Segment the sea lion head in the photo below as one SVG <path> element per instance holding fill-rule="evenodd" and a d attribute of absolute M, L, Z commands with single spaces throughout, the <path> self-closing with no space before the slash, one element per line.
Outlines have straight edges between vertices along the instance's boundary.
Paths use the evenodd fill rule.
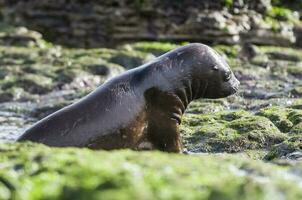
<path fill-rule="evenodd" d="M 215 50 L 205 45 L 199 44 L 195 44 L 193 48 L 197 49 L 197 53 L 196 50 L 194 55 L 195 59 L 194 63 L 196 63 L 194 66 L 194 77 L 197 77 L 200 81 L 200 85 L 198 98 L 209 98 L 213 99 L 226 97 L 233 94 L 237 92 L 240 83 L 237 79 L 227 63 L 223 57 L 218 54 Z"/>

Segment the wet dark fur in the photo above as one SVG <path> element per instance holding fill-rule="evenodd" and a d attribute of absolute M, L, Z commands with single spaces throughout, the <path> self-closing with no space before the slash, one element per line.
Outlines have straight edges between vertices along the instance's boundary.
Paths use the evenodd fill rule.
<path fill-rule="evenodd" d="M 198 44 L 190 44 L 171 51 L 142 66 L 128 71 L 110 80 L 76 103 L 66 107 L 52 114 L 38 122 L 30 128 L 20 137 L 18 141 L 28 140 L 45 144 L 51 146 L 66 147 L 64 146 L 87 147 L 94 149 L 117 149 L 121 148 L 144 149 L 157 149 L 170 152 L 182 152 L 182 147 L 179 132 L 179 125 L 185 109 L 192 100 L 200 98 L 220 98 L 236 93 L 239 83 L 226 63 L 216 52 L 206 45 Z"/>

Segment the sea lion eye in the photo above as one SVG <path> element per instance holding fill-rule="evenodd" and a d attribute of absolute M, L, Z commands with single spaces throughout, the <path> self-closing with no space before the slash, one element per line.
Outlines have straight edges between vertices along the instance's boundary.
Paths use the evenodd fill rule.
<path fill-rule="evenodd" d="M 218 65 L 214 65 L 212 68 L 212 70 L 217 71 L 218 71 Z"/>
<path fill-rule="evenodd" d="M 226 73 L 225 71 L 224 78 L 225 83 L 226 82 L 230 80 L 231 78 L 231 71 L 227 71 Z"/>

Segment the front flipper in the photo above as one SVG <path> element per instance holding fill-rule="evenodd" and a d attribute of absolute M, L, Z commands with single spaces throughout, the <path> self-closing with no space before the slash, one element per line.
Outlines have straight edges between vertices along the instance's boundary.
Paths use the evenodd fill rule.
<path fill-rule="evenodd" d="M 148 125 L 147 134 L 148 140 L 152 143 L 155 148 L 163 151 L 172 152 L 182 152 L 182 147 L 179 130 L 179 125 L 181 121 L 181 117 L 183 113 L 185 108 L 180 98 L 175 94 L 162 91 L 156 88 L 153 88 L 146 91 L 145 96 L 147 103 L 147 113 Z"/>

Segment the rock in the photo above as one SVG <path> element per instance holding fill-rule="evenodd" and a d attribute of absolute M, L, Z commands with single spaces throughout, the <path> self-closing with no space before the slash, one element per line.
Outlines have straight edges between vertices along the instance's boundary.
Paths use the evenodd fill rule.
<path fill-rule="evenodd" d="M 238 152 L 250 149 L 266 148 L 271 146 L 271 145 L 279 143 L 286 139 L 286 135 L 280 132 L 278 128 L 267 118 L 253 115 L 244 111 L 230 112 L 223 111 L 225 112 L 217 112 L 213 114 L 192 114 L 188 115 L 184 118 L 182 131 L 184 135 L 186 147 L 189 151 L 198 152 Z"/>
<path fill-rule="evenodd" d="M 262 109 L 260 111 L 256 113 L 257 115 L 266 117 L 272 121 L 282 132 L 289 132 L 294 125 L 296 125 L 296 121 L 294 120 L 291 121 L 291 118 L 292 120 L 295 113 L 296 112 L 300 112 L 299 110 L 295 110 L 286 108 L 278 107 L 272 107 L 268 108 Z"/>
<path fill-rule="evenodd" d="M 254 0 L 256 1 L 251 1 L 249 5 L 249 8 L 252 9 L 257 10 L 259 12 L 264 14 L 265 13 L 269 10 L 271 9 L 271 0 Z"/>
<path fill-rule="evenodd" d="M 275 145 L 265 157 L 265 159 L 270 160 L 281 158 L 287 158 L 291 157 L 294 158 L 293 154 L 296 154 L 296 156 L 298 151 L 299 152 L 298 155 L 302 154 L 301 153 L 302 149 L 302 140 L 301 136 L 294 136 L 289 139 L 281 143 L 282 144 Z"/>
<path fill-rule="evenodd" d="M 288 66 L 287 68 L 287 72 L 292 75 L 298 78 L 302 78 L 302 62 L 298 62 L 300 63 L 297 63 L 293 66 Z"/>
<path fill-rule="evenodd" d="M 50 91 L 51 88 L 53 83 L 51 78 L 46 77 L 42 75 L 32 74 L 28 74 L 30 73 L 26 74 L 17 81 L 17 84 L 21 84 L 19 85 L 26 91 L 30 93 L 37 94 L 44 94 Z"/>
<path fill-rule="evenodd" d="M 294 44 L 296 40 L 291 29 L 289 30 L 288 30 L 284 28 L 284 31 L 273 32 L 271 29 L 253 29 L 248 32 L 244 33 L 241 34 L 243 42 L 244 41 L 250 43 L 262 45 L 273 45 L 288 46 Z"/>
<path fill-rule="evenodd" d="M 290 94 L 294 97 L 302 97 L 302 86 L 298 86 L 294 88 L 293 88 L 290 93 L 292 93 Z"/>
<path fill-rule="evenodd" d="M 286 159 L 295 160 L 299 161 L 302 160 L 302 151 L 297 151 L 290 153 L 285 156 L 282 156 L 281 159 Z"/>
<path fill-rule="evenodd" d="M 258 47 L 250 43 L 244 43 L 241 48 L 239 52 L 239 57 L 242 59 L 250 60 L 257 56 L 260 52 L 261 51 L 257 48 Z"/>
<path fill-rule="evenodd" d="M 294 31 L 294 32 L 296 39 L 296 46 L 301 47 L 302 47 L 302 26 L 295 26 Z"/>
<path fill-rule="evenodd" d="M 12 45 L 23 46 L 37 46 L 41 45 L 41 43 L 42 35 L 39 33 L 35 31 L 28 30 L 27 28 L 23 27 L 19 27 L 19 28 L 11 30 L 12 31 L 2 32 L 0 35 L 0 44 L 4 45 L 8 45 L 8 46 Z"/>
<path fill-rule="evenodd" d="M 49 148 L 42 145 L 30 144 L 0 144 L 1 155 L 0 160 L 1 165 L 0 174 L 0 199 L 30 199 L 34 200 L 43 198 L 52 199 L 134 199 L 226 199 L 259 199 L 272 198 L 278 200 L 285 199 L 301 199 L 301 187 L 300 183 L 302 166 L 297 163 L 287 166 L 279 166 L 251 159 L 241 155 L 182 155 L 166 154 L 158 152 L 109 151 L 93 151 L 86 149 L 64 148 Z"/>
<path fill-rule="evenodd" d="M 258 115 L 264 116 L 270 119 L 282 132 L 290 134 L 290 135 L 294 134 L 298 134 L 302 133 L 302 111 L 298 109 L 285 108 L 279 107 L 272 107 L 260 110 L 257 114 Z"/>
<path fill-rule="evenodd" d="M 57 1 L 50 3 L 46 0 L 41 0 L 33 5 L 29 2 L 24 0 L 16 1 L 11 1 L 3 0 L 1 12 L 4 19 L 12 23 L 23 24 L 41 32 L 46 35 L 48 39 L 57 43 L 77 47 L 95 47 L 116 45 L 122 42 L 149 40 L 186 41 L 202 41 L 210 43 L 229 44 L 238 44 L 242 42 L 248 42 L 260 44 L 265 44 L 290 46 L 294 43 L 295 37 L 293 33 L 291 18 L 286 18 L 281 22 L 271 20 L 272 24 L 266 22 L 265 19 L 271 19 L 275 16 L 269 16 L 272 12 L 271 0 L 258 0 L 254 1 L 240 0 L 222 0 L 216 1 L 204 0 L 202 4 L 194 1 L 179 1 L 172 3 L 168 1 L 153 0 L 149 2 L 130 2 L 123 0 L 114 3 L 102 2 L 83 2 L 80 0 L 76 0 L 72 2 L 66 1 Z M 252 36 L 256 36 L 255 40 Z"/>
<path fill-rule="evenodd" d="M 0 102 L 4 102 L 13 100 L 14 98 L 13 94 L 12 94 L 8 92 L 0 91 Z"/>
<path fill-rule="evenodd" d="M 121 52 L 111 57 L 110 62 L 115 63 L 119 65 L 125 67 L 123 68 L 129 69 L 134 68 L 141 65 L 154 58 L 154 56 L 150 54 L 146 53 L 142 53 L 135 51 L 121 51 Z"/>
<path fill-rule="evenodd" d="M 297 62 L 301 61 L 301 58 L 299 56 L 287 54 L 286 52 L 267 52 L 267 56 L 268 55 L 270 59 L 283 60 L 288 61 Z"/>

